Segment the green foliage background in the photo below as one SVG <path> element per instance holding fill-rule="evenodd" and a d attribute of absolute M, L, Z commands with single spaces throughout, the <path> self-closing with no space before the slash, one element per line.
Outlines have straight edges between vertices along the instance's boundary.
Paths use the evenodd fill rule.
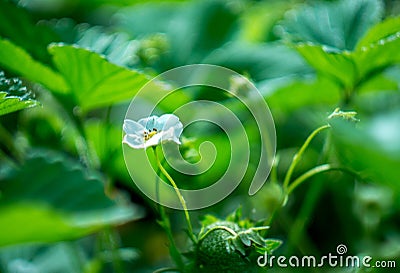
<path fill-rule="evenodd" d="M 207 213 L 223 218 L 241 203 L 244 215 L 255 220 L 272 219 L 267 235 L 284 241 L 276 253 L 284 255 L 324 255 L 334 253 L 337 245 L 344 242 L 352 255 L 370 255 L 377 259 L 399 261 L 400 253 L 400 67 L 400 3 L 394 0 L 280 1 L 227 0 L 185 1 L 132 1 L 0 0 L 0 135 L 0 272 L 149 272 L 171 263 L 167 246 L 167 237 L 157 223 L 157 208 L 135 188 L 126 170 L 121 147 L 123 119 L 130 100 L 152 77 L 171 68 L 192 63 L 208 63 L 224 66 L 245 75 L 257 86 L 271 109 L 276 125 L 279 162 L 262 190 L 253 197 L 247 196 L 247 190 L 258 161 L 259 142 L 255 124 L 243 105 L 228 95 L 222 96 L 209 88 L 177 91 L 159 105 L 158 113 L 170 112 L 188 101 L 200 99 L 215 100 L 234 110 L 244 124 L 251 140 L 251 164 L 243 182 L 233 195 L 219 204 L 194 213 L 197 220 Z M 297 189 L 282 209 L 282 182 L 294 154 L 313 130 L 327 122 L 326 118 L 336 107 L 357 112 L 359 121 L 356 125 L 338 121 L 313 141 L 294 173 L 295 178 L 318 164 L 328 163 L 347 168 L 358 176 L 337 172 L 319 174 Z M 205 140 L 213 141 L 219 152 L 212 170 L 195 178 L 170 171 L 182 188 L 200 188 L 221 175 L 226 168 L 228 140 L 222 131 L 211 126 L 199 125 L 186 128 L 181 152 L 188 161 L 198 161 L 198 146 Z M 187 239 L 182 231 L 184 223 L 179 211 L 168 211 L 180 249 L 187 249 Z M 331 272 L 386 272 L 390 269 L 371 268 L 354 270 L 336 269 Z M 169 87 L 160 82 L 153 92 L 163 92 Z M 152 93 L 143 99 L 143 105 L 152 101 Z M 282 272 L 275 268 L 267 272 Z"/>

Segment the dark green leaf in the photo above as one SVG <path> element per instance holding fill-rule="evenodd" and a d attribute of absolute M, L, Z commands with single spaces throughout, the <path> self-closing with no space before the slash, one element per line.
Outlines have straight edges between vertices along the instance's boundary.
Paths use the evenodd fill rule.
<path fill-rule="evenodd" d="M 329 3 L 325 2 L 318 2 L 311 5 L 304 5 L 300 8 L 289 13 L 283 22 L 281 28 L 286 38 L 294 42 L 311 42 L 316 44 L 323 45 L 342 50 L 353 50 L 359 39 L 365 34 L 369 27 L 377 23 L 380 19 L 383 13 L 383 6 L 381 1 L 377 0 L 340 0 Z"/>
<path fill-rule="evenodd" d="M 50 63 L 50 57 L 46 49 L 51 42 L 59 42 L 60 39 L 51 29 L 44 25 L 36 23 L 33 19 L 31 14 L 26 10 L 13 4 L 10 1 L 0 0 L 0 16 L 1 20 L 0 29 L 0 37 L 4 37 L 10 39 L 15 44 L 27 51 L 33 58 L 45 63 Z"/>
<path fill-rule="evenodd" d="M 130 205 L 124 205 L 108 198 L 105 194 L 103 185 L 98 175 L 94 174 L 89 176 L 81 166 L 59 154 L 43 151 L 28 158 L 22 167 L 18 169 L 3 170 L 0 185 L 1 191 L 0 222 L 3 231 L 0 235 L 0 246 L 29 242 L 50 242 L 76 238 L 97 231 L 106 225 L 123 223 L 141 216 L 138 209 Z"/>
<path fill-rule="evenodd" d="M 248 235 L 249 234 L 243 233 L 245 232 L 240 232 L 238 235 L 241 241 L 244 245 L 248 247 L 251 246 L 251 241 Z"/>
<path fill-rule="evenodd" d="M 237 18 L 235 10 L 225 1 L 198 1 L 182 3 L 171 5 L 170 3 L 139 5 L 120 11 L 117 15 L 117 24 L 132 35 L 146 35 L 158 33 L 165 33 L 170 45 L 170 49 L 168 53 L 164 55 L 159 65 L 164 69 L 181 65 L 201 62 L 208 55 L 210 51 L 221 46 L 225 43 L 230 40 L 234 32 L 234 27 L 237 22 Z"/>
<path fill-rule="evenodd" d="M 235 250 L 239 251 L 244 257 L 246 254 L 246 250 L 244 245 L 240 237 L 236 237 L 232 239 L 232 243 L 235 248 Z"/>

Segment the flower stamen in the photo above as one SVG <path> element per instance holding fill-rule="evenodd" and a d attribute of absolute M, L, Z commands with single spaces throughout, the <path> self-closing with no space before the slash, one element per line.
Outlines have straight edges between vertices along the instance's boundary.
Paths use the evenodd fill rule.
<path fill-rule="evenodd" d="M 147 141 L 155 135 L 157 134 L 157 129 L 155 128 L 151 129 L 153 130 L 144 131 L 144 137 L 145 141 Z"/>

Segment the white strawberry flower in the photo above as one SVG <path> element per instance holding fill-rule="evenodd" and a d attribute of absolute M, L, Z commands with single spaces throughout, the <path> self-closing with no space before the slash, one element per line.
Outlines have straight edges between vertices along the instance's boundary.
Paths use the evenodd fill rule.
<path fill-rule="evenodd" d="M 138 121 L 137 122 L 129 119 L 124 119 L 123 129 L 125 133 L 124 138 L 122 142 L 127 144 L 131 147 L 135 149 L 145 149 L 151 146 L 156 146 L 162 142 L 166 142 L 171 141 L 181 145 L 179 138 L 183 130 L 183 126 L 178 117 L 172 114 L 165 114 L 159 117 L 155 116 L 151 116 L 147 118 L 143 118 Z"/>

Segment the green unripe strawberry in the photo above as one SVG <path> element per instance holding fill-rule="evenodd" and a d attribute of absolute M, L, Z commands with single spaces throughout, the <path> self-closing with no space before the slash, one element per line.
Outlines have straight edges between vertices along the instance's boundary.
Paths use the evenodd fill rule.
<path fill-rule="evenodd" d="M 196 250 L 196 263 L 195 261 L 196 272 L 203 273 L 221 273 L 225 272 L 234 273 L 248 273 L 255 271 L 251 269 L 257 264 L 251 262 L 247 255 L 250 250 L 248 246 L 244 253 L 235 248 L 234 238 L 238 239 L 237 234 L 243 230 L 236 223 L 227 221 L 219 221 L 205 227 L 202 233 L 202 236 L 198 243 Z"/>
<path fill-rule="evenodd" d="M 188 259 L 184 272 L 187 273 L 251 273 L 258 272 L 257 258 L 264 253 L 271 253 L 282 243 L 279 240 L 263 238 L 260 233 L 269 228 L 268 226 L 256 225 L 251 220 L 241 218 L 241 210 L 239 207 L 235 212 L 228 216 L 225 220 L 221 220 L 211 215 L 205 215 L 202 221 L 202 229 L 198 235 L 192 251 L 185 254 Z"/>

